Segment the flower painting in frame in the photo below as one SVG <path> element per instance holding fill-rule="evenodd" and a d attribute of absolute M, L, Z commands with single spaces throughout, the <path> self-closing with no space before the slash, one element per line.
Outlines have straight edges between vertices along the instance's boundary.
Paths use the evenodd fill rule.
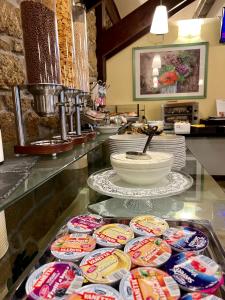
<path fill-rule="evenodd" d="M 208 44 L 205 42 L 195 44 L 183 44 L 165 45 L 158 47 L 133 48 L 133 86 L 134 100 L 146 100 L 169 99 L 189 99 L 206 98 L 207 76 Z"/>

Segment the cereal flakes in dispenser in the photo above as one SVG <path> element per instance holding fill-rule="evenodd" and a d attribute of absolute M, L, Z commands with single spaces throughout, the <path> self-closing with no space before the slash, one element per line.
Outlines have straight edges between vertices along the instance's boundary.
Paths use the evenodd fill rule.
<path fill-rule="evenodd" d="M 74 88 L 75 86 L 75 59 L 74 55 L 75 55 L 74 51 L 75 51 L 74 45 L 73 34 L 72 8 L 72 4 L 71 0 L 56 0 L 56 8 L 57 16 L 58 32 L 59 48 L 60 54 L 61 76 L 63 86 Z"/>
<path fill-rule="evenodd" d="M 73 10 L 73 19 L 74 31 L 75 53 L 76 71 L 75 76 L 76 88 L 83 91 L 84 92 L 89 92 L 89 71 L 88 52 L 87 29 L 86 16 L 86 12 L 85 7 L 81 4 L 74 1 Z"/>

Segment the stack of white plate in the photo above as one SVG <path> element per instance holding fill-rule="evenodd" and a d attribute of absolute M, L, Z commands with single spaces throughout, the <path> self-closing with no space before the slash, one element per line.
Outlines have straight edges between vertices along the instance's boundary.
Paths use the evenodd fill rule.
<path fill-rule="evenodd" d="M 186 161 L 186 149 L 185 138 L 184 136 L 172 135 L 163 135 L 161 136 L 154 136 L 150 144 L 149 149 L 149 150 L 154 151 L 165 152 L 170 153 L 174 155 L 174 163 L 172 168 L 175 170 L 179 170 L 185 167 Z"/>
<path fill-rule="evenodd" d="M 108 144 L 110 154 L 115 153 L 123 153 L 129 151 L 143 151 L 145 144 L 147 140 L 147 136 L 146 135 L 138 134 L 125 134 L 121 135 L 114 135 L 109 137 Z"/>

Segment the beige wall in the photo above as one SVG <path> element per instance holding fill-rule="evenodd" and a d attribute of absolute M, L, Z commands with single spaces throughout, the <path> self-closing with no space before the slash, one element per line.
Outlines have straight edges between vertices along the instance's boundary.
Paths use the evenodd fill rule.
<path fill-rule="evenodd" d="M 131 104 L 138 103 L 137 101 L 133 101 L 132 86 L 132 48 L 136 47 L 151 46 L 156 46 L 162 44 L 183 43 L 203 41 L 209 41 L 209 47 L 208 72 L 207 98 L 198 100 L 200 107 L 200 117 L 206 117 L 210 115 L 215 115 L 216 112 L 215 99 L 225 99 L 225 46 L 220 44 L 219 45 L 220 27 L 220 21 L 217 19 L 205 19 L 202 28 L 201 37 L 197 40 L 189 39 L 184 41 L 178 39 L 178 29 L 176 24 L 170 22 L 170 31 L 164 38 L 148 34 L 143 37 L 113 57 L 107 61 L 107 81 L 110 85 L 107 96 L 107 105 L 118 104 Z M 146 116 L 151 119 L 159 119 L 161 115 L 160 105 L 167 101 L 141 101 L 140 103 L 145 104 L 146 112 Z"/>

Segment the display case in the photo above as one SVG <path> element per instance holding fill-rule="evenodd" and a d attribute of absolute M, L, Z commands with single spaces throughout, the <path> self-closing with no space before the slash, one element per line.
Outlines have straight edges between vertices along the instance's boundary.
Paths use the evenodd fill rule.
<path fill-rule="evenodd" d="M 205 226 L 204 219 L 209 221 L 221 244 L 225 247 L 225 226 L 223 214 L 225 202 L 224 192 L 190 152 L 188 152 L 186 168 L 182 170 L 191 175 L 194 180 L 193 186 L 182 194 L 166 198 L 146 200 L 118 199 L 110 198 L 95 192 L 87 186 L 87 178 L 95 172 L 110 166 L 108 153 L 105 144 L 108 136 L 99 135 L 96 140 L 79 146 L 74 150 L 55 159 L 45 158 L 39 158 L 30 175 L 6 201 L 0 203 L 0 209 L 5 212 L 9 244 L 9 250 L 0 261 L 0 299 L 26 300 L 24 285 L 29 274 L 37 267 L 54 259 L 49 252 L 49 245 L 55 238 L 60 228 L 64 225 L 70 217 L 85 212 L 93 212 L 108 218 L 129 218 L 142 214 L 151 214 L 168 219 L 177 221 L 182 220 L 192 220 L 193 224 L 201 224 L 198 226 Z M 217 246 L 217 238 L 211 244 Z"/>
<path fill-rule="evenodd" d="M 199 107 L 198 102 L 190 102 L 184 103 L 172 102 L 174 103 L 169 103 L 161 105 L 162 118 L 164 122 L 165 129 L 173 129 L 173 126 L 175 122 L 183 121 L 184 122 L 188 122 L 191 124 L 198 124 L 199 122 Z"/>

